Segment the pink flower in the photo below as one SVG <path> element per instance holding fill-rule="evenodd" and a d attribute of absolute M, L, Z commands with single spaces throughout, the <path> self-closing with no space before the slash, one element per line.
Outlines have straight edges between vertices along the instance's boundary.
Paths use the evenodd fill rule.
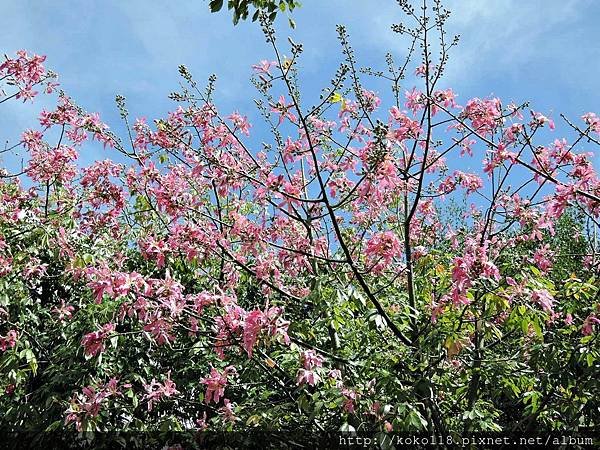
<path fill-rule="evenodd" d="M 501 119 L 502 113 L 500 100 L 496 98 L 482 100 L 478 98 L 473 98 L 466 103 L 464 114 L 471 122 L 472 126 L 476 132 L 484 135 L 488 135 L 501 125 Z"/>
<path fill-rule="evenodd" d="M 452 89 L 448 89 L 444 90 L 439 90 L 433 93 L 434 98 L 436 103 L 432 107 L 432 114 L 434 115 L 438 112 L 439 108 L 438 104 L 442 104 L 446 108 L 456 108 L 457 105 L 455 100 L 457 96 Z"/>
<path fill-rule="evenodd" d="M 311 386 L 315 386 L 317 384 L 321 382 L 321 377 L 313 370 L 307 370 L 300 368 L 297 375 L 296 381 L 299 386 L 306 383 Z"/>
<path fill-rule="evenodd" d="M 552 295 L 548 291 L 544 289 L 538 289 L 532 291 L 531 296 L 532 300 L 540 305 L 544 311 L 548 312 L 552 312 L 553 308 L 554 299 Z"/>
<path fill-rule="evenodd" d="M 157 239 L 153 236 L 149 236 L 144 240 L 140 241 L 139 245 L 143 255 L 146 259 L 151 260 L 155 260 L 158 268 L 165 266 L 166 256 L 169 251 L 168 244 L 163 240 Z"/>
<path fill-rule="evenodd" d="M 95 300 L 97 304 L 101 303 L 105 294 L 111 296 L 113 295 L 112 282 L 112 273 L 106 266 L 99 269 L 95 268 L 89 268 L 86 272 L 90 280 L 87 285 L 92 289 Z"/>
<path fill-rule="evenodd" d="M 115 325 L 112 323 L 107 323 L 98 331 L 86 334 L 82 339 L 81 343 L 84 347 L 85 354 L 92 357 L 104 351 L 104 342 L 111 332 L 115 331 Z"/>
<path fill-rule="evenodd" d="M 321 378 L 315 369 L 322 367 L 324 359 L 318 355 L 314 350 L 307 350 L 302 353 L 300 357 L 303 368 L 299 369 L 296 380 L 298 385 L 307 384 L 314 386 L 320 382 L 321 382 Z"/>
<path fill-rule="evenodd" d="M 406 101 L 405 105 L 414 115 L 420 110 L 424 108 L 424 100 L 425 96 L 419 91 L 414 88 L 410 91 L 406 91 L 405 94 Z"/>
<path fill-rule="evenodd" d="M 424 77 L 426 74 L 427 66 L 424 64 L 422 64 L 415 69 L 415 75 L 418 76 Z"/>
<path fill-rule="evenodd" d="M 571 313 L 567 313 L 564 320 L 565 325 L 572 325 L 573 321 L 573 318 Z"/>
<path fill-rule="evenodd" d="M 227 366 L 221 373 L 213 367 L 211 370 L 210 375 L 200 380 L 200 383 L 204 384 L 207 386 L 204 400 L 207 404 L 211 402 L 218 403 L 224 394 L 224 389 L 227 384 L 227 378 L 230 373 L 235 373 L 235 369 L 231 366 Z"/>
<path fill-rule="evenodd" d="M 234 412 L 233 407 L 233 403 L 231 403 L 229 399 L 224 399 L 224 404 L 225 405 L 220 408 L 219 409 L 219 413 L 223 416 L 224 420 L 231 423 L 235 423 L 238 419 Z"/>
<path fill-rule="evenodd" d="M 252 64 L 252 69 L 259 73 L 263 73 L 268 74 L 271 68 L 277 66 L 277 62 L 275 61 L 261 60 L 259 64 L 253 65 Z"/>
<path fill-rule="evenodd" d="M 169 371 L 165 380 L 162 384 L 154 379 L 148 384 L 143 384 L 146 391 L 144 399 L 147 400 L 147 405 L 148 411 L 152 411 L 154 403 L 161 401 L 164 397 L 169 398 L 179 393 L 176 388 L 176 384 L 170 379 L 171 371 Z"/>
<path fill-rule="evenodd" d="M 143 330 L 150 333 L 159 345 L 167 344 L 167 343 L 175 341 L 175 337 L 171 333 L 173 326 L 171 320 L 166 318 L 153 315 L 149 320 L 151 321 L 143 327 Z"/>
<path fill-rule="evenodd" d="M 38 258 L 31 258 L 27 263 L 22 272 L 24 277 L 27 279 L 34 277 L 40 277 L 46 274 L 47 269 L 49 264 L 42 264 Z"/>
<path fill-rule="evenodd" d="M 329 371 L 328 376 L 329 378 L 334 379 L 341 379 L 342 375 L 340 370 L 338 369 L 333 369 Z"/>
<path fill-rule="evenodd" d="M 293 103 L 286 103 L 285 97 L 282 94 L 279 99 L 278 103 L 271 106 L 271 111 L 279 115 L 279 120 L 278 124 L 281 125 L 287 117 L 290 121 L 290 122 L 295 123 L 297 122 L 297 117 L 289 110 L 293 108 Z"/>
<path fill-rule="evenodd" d="M 314 350 L 305 350 L 301 355 L 301 361 L 305 369 L 311 369 L 317 367 L 322 367 L 322 362 L 323 364 L 324 359 L 317 354 Z"/>
<path fill-rule="evenodd" d="M 600 133 L 600 119 L 595 113 L 591 112 L 587 113 L 582 116 L 582 120 L 588 125 L 591 131 L 596 131 L 594 132 Z"/>
<path fill-rule="evenodd" d="M 43 64 L 47 56 L 30 55 L 24 50 L 20 50 L 16 52 L 17 58 L 13 59 L 9 58 L 0 65 L 0 78 L 9 77 L 19 90 L 15 98 L 23 98 L 24 101 L 29 100 L 36 96 L 38 92 L 33 90 L 33 86 L 44 81 L 49 78 Z M 46 90 L 51 92 L 57 84 L 48 82 Z"/>
<path fill-rule="evenodd" d="M 18 338 L 18 332 L 15 330 L 9 330 L 6 336 L 5 337 L 1 336 L 0 337 L 0 351 L 5 351 L 9 348 L 14 348 L 16 345 Z"/>
<path fill-rule="evenodd" d="M 202 418 L 198 419 L 196 419 L 196 425 L 198 426 L 198 430 L 200 431 L 204 431 L 209 428 L 208 427 L 207 418 L 207 414 L 204 410 Z"/>
<path fill-rule="evenodd" d="M 391 264 L 394 258 L 402 255 L 402 244 L 396 234 L 390 231 L 383 232 L 374 234 L 367 242 L 365 252 L 369 264 L 373 264 L 372 272 L 376 274 L 380 273 Z"/>
<path fill-rule="evenodd" d="M 250 359 L 252 356 L 252 352 L 260 334 L 263 330 L 267 332 L 269 336 L 277 336 L 281 338 L 285 344 L 289 344 L 289 338 L 287 334 L 287 328 L 289 323 L 281 318 L 282 309 L 277 307 L 270 307 L 266 313 L 257 309 L 247 314 L 242 325 L 243 331 L 243 347 L 246 351 Z"/>
<path fill-rule="evenodd" d="M 30 151 L 40 149 L 43 145 L 43 134 L 39 131 L 29 129 L 23 132 L 21 136 L 21 140 L 23 141 L 23 145 Z"/>
<path fill-rule="evenodd" d="M 284 161 L 287 164 L 294 162 L 302 152 L 303 148 L 302 142 L 300 140 L 294 141 L 289 137 L 288 137 L 283 148 L 282 153 Z"/>
<path fill-rule="evenodd" d="M 390 110 L 390 115 L 394 125 L 398 126 L 389 129 L 388 138 L 391 138 L 400 143 L 408 139 L 413 139 L 418 137 L 423 131 L 419 123 L 411 119 L 403 112 L 394 106 Z"/>
<path fill-rule="evenodd" d="M 553 263 L 548 257 L 554 254 L 550 249 L 549 243 L 536 250 L 533 257 L 534 261 L 539 269 L 544 273 L 545 273 L 552 267 Z"/>
<path fill-rule="evenodd" d="M 355 412 L 355 403 L 357 396 L 356 392 L 353 390 L 344 388 L 343 390 L 342 388 L 342 394 L 345 398 L 343 405 L 343 410 L 346 412 L 351 413 L 351 414 Z"/>
<path fill-rule="evenodd" d="M 263 312 L 259 310 L 256 310 L 249 313 L 246 317 L 244 322 L 243 339 L 243 346 L 247 353 L 249 358 L 253 357 L 252 356 L 252 352 L 253 348 L 264 325 L 265 321 L 265 317 Z"/>
<path fill-rule="evenodd" d="M 65 304 L 64 300 L 61 300 L 61 305 L 54 308 L 53 308 L 52 312 L 58 315 L 58 317 L 60 321 L 64 321 L 66 319 L 70 319 L 74 310 L 74 307 L 70 305 Z"/>
<path fill-rule="evenodd" d="M 363 90 L 362 93 L 363 107 L 369 112 L 373 112 L 379 107 L 381 103 L 381 99 L 372 91 L 367 90 Z"/>
<path fill-rule="evenodd" d="M 247 136 L 251 135 L 250 134 L 249 130 L 251 126 L 246 116 L 241 116 L 238 112 L 234 112 L 228 117 L 233 123 L 236 129 L 237 129 Z"/>
<path fill-rule="evenodd" d="M 79 394 L 71 399 L 71 405 L 67 411 L 67 416 L 65 420 L 65 426 L 74 421 L 77 430 L 82 432 L 84 420 L 88 418 L 93 418 L 99 415 L 101 403 L 107 396 L 103 391 L 97 392 L 94 387 L 90 386 L 82 388 L 82 393 Z"/>
<path fill-rule="evenodd" d="M 587 336 L 592 334 L 594 330 L 594 325 L 596 324 L 600 324 L 600 319 L 596 315 L 592 313 L 585 319 L 582 328 L 582 333 Z"/>
<path fill-rule="evenodd" d="M 459 183 L 466 189 L 467 194 L 474 192 L 483 187 L 483 182 L 480 177 L 474 174 L 466 173 L 459 171 L 455 171 L 454 176 Z"/>
<path fill-rule="evenodd" d="M 452 277 L 453 284 L 452 289 L 452 302 L 456 305 L 470 304 L 470 300 L 467 296 L 468 290 L 478 278 L 485 278 L 496 281 L 500 281 L 500 273 L 498 268 L 488 257 L 488 242 L 480 246 L 476 239 L 468 238 L 465 243 L 465 248 L 463 256 L 455 257 L 453 262 Z"/>
<path fill-rule="evenodd" d="M 548 124 L 550 129 L 553 130 L 555 129 L 555 125 L 553 121 L 542 114 L 541 113 L 532 111 L 531 113 L 532 117 L 532 119 L 529 124 L 531 128 L 539 127 L 543 127 L 546 124 Z"/>
<path fill-rule="evenodd" d="M 65 426 L 71 422 L 75 423 L 76 428 L 79 432 L 83 430 L 84 424 L 87 419 L 96 417 L 100 413 L 101 405 L 105 399 L 114 396 L 122 397 L 118 383 L 118 379 L 111 378 L 108 383 L 95 386 L 90 386 L 82 388 L 82 392 L 77 394 L 72 397 L 70 407 L 66 412 L 67 416 L 65 422 Z M 121 388 L 130 388 L 131 384 L 122 384 Z"/>
<path fill-rule="evenodd" d="M 79 155 L 73 146 L 63 145 L 47 149 L 37 148 L 29 150 L 30 159 L 25 171 L 34 181 L 45 182 L 55 179 L 62 183 L 66 183 L 73 180 L 78 172 L 75 163 Z"/>
<path fill-rule="evenodd" d="M 224 315 L 215 318 L 215 329 L 217 333 L 215 341 L 215 350 L 217 354 L 221 359 L 225 358 L 224 350 L 232 345 L 231 342 L 231 338 L 240 332 L 243 325 L 243 318 L 245 311 L 235 304 L 226 304 Z"/>

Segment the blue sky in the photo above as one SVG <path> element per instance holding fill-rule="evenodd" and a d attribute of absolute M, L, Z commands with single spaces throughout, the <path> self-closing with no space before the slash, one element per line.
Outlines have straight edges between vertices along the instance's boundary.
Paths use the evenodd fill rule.
<path fill-rule="evenodd" d="M 126 95 L 131 115 L 156 118 L 173 106 L 166 96 L 178 87 L 177 67 L 180 63 L 187 65 L 197 80 L 204 80 L 213 72 L 219 76 L 217 95 L 220 110 L 237 110 L 252 115 L 250 66 L 261 59 L 269 59 L 271 55 L 257 24 L 245 23 L 232 27 L 230 13 L 210 14 L 204 0 L 110 0 L 96 1 L 66 0 L 19 0 L 3 4 L 3 22 L 0 28 L 0 52 L 10 54 L 21 48 L 47 55 L 47 66 L 59 73 L 62 88 L 88 111 L 97 111 L 113 129 L 119 129 L 119 118 L 113 103 L 115 94 Z M 588 111 L 600 111 L 600 93 L 597 87 L 600 65 L 597 24 L 600 19 L 600 2 L 592 0 L 452 0 L 445 3 L 453 12 L 449 32 L 462 34 L 461 43 L 452 56 L 445 84 L 454 88 L 461 102 L 475 96 L 499 95 L 505 102 L 531 100 L 533 108 L 550 114 L 559 121 L 559 111 L 575 118 Z M 303 7 L 293 14 L 298 29 L 291 31 L 284 20 L 278 26 L 281 38 L 290 34 L 305 47 L 301 67 L 307 92 L 317 93 L 319 87 L 326 85 L 341 57 L 335 35 L 335 24 L 346 24 L 359 59 L 365 64 L 383 68 L 386 50 L 402 57 L 407 43 L 390 31 L 390 24 L 403 18 L 394 0 L 305 0 Z M 31 105 L 9 102 L 0 109 L 0 138 L 13 140 L 24 129 L 35 124 L 34 119 L 44 100 Z"/>

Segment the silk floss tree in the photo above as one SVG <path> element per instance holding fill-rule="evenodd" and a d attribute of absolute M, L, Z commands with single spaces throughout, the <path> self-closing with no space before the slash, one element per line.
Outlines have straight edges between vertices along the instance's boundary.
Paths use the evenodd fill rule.
<path fill-rule="evenodd" d="M 149 431 L 163 443 L 177 443 L 160 432 L 178 431 L 176 439 L 212 439 L 216 432 L 251 429 L 308 433 L 316 431 L 425 432 L 446 436 L 449 432 L 563 430 L 598 425 L 598 404 L 592 393 L 598 370 L 597 325 L 599 321 L 596 236 L 600 209 L 600 186 L 589 151 L 599 144 L 600 119 L 591 112 L 574 121 L 562 116 L 560 132 L 551 118 L 523 104 L 508 103 L 491 96 L 463 101 L 444 81 L 444 72 L 459 37 L 449 38 L 444 28 L 450 13 L 438 2 L 398 2 L 407 20 L 391 28 L 409 44 L 401 62 L 388 53 L 382 70 L 359 65 L 345 27 L 337 27 L 342 59 L 330 82 L 316 99 L 302 94 L 301 45 L 290 39 L 281 45 L 267 15 L 260 22 L 273 55 L 251 67 L 257 113 L 252 120 L 240 111 L 221 112 L 212 97 L 218 85 L 213 75 L 205 88 L 181 65 L 182 88 L 169 96 L 177 104 L 167 116 L 150 121 L 131 118 L 121 95 L 116 102 L 127 132 L 119 137 L 95 114 L 88 113 L 60 90 L 55 109 L 41 111 L 37 123 L 2 153 L 23 155 L 22 170 L 3 169 L 0 181 L 0 356 L 3 427 L 12 432 L 66 429 L 78 436 L 105 431 Z M 40 90 L 51 96 L 57 88 L 55 75 L 44 67 L 44 58 L 21 51 L 0 65 L 4 101 L 34 99 Z M 107 156 L 85 167 L 77 162 L 79 152 L 93 140 L 101 143 Z M 370 85 L 388 89 L 379 94 Z"/>

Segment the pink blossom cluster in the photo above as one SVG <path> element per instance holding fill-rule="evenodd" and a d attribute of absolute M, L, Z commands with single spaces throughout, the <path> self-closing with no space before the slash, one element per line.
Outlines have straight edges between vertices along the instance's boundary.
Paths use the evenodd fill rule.
<path fill-rule="evenodd" d="M 397 235 L 391 231 L 384 231 L 386 232 L 376 233 L 367 241 L 366 245 L 365 252 L 370 270 L 375 274 L 380 274 L 392 263 L 393 259 L 401 256 L 402 252 L 401 242 Z"/>
<path fill-rule="evenodd" d="M 24 101 L 33 99 L 39 92 L 33 90 L 34 86 L 46 81 L 46 85 L 45 89 L 46 93 L 51 93 L 56 88 L 57 84 L 47 79 L 50 78 L 43 64 L 47 56 L 30 55 L 24 50 L 20 50 L 16 52 L 16 58 L 7 58 L 0 66 L 0 78 L 9 77 L 15 83 L 19 90 L 15 97 Z"/>
<path fill-rule="evenodd" d="M 115 329 L 115 323 L 108 323 L 103 325 L 100 330 L 86 334 L 82 339 L 81 343 L 84 348 L 84 351 L 87 356 L 93 357 L 103 352 L 104 350 L 104 342 L 111 334 Z"/>
<path fill-rule="evenodd" d="M 173 397 L 179 393 L 176 388 L 176 384 L 171 379 L 171 371 L 169 371 L 164 381 L 160 382 L 153 378 L 149 383 L 142 385 L 146 391 L 144 398 L 147 402 L 147 406 L 148 412 L 152 410 L 155 403 L 161 401 L 165 398 Z"/>
<path fill-rule="evenodd" d="M 10 348 L 14 348 L 16 345 L 18 340 L 19 334 L 16 330 L 12 329 L 7 332 L 6 336 L 0 336 L 0 351 L 5 351 Z"/>
<path fill-rule="evenodd" d="M 595 113 L 591 112 L 590 112 L 588 113 L 587 113 L 582 116 L 582 120 L 587 124 L 590 129 L 591 130 L 597 133 L 600 133 L 600 117 L 598 117 Z"/>
<path fill-rule="evenodd" d="M 200 380 L 200 383 L 206 385 L 206 390 L 204 398 L 205 403 L 209 404 L 209 403 L 213 402 L 218 404 L 220 400 L 224 395 L 224 389 L 228 382 L 228 376 L 236 373 L 234 366 L 228 366 L 221 371 L 213 367 L 212 367 L 209 375 Z"/>
<path fill-rule="evenodd" d="M 317 369 L 323 366 L 324 359 L 313 350 L 309 349 L 302 352 L 300 356 L 302 367 L 298 371 L 296 381 L 298 385 L 307 384 L 311 386 L 315 386 L 322 381 Z"/>
<path fill-rule="evenodd" d="M 496 282 L 500 280 L 500 273 L 493 261 L 488 258 L 488 242 L 481 245 L 474 238 L 467 238 L 463 255 L 454 258 L 452 272 L 452 285 L 451 300 L 454 305 L 465 305 L 471 302 L 467 295 L 469 290 L 478 279 L 488 279 Z"/>
<path fill-rule="evenodd" d="M 66 412 L 65 426 L 73 422 L 79 432 L 83 431 L 87 421 L 96 417 L 100 413 L 102 404 L 109 398 L 117 398 L 123 396 L 121 389 L 127 389 L 131 387 L 131 384 L 127 383 L 119 385 L 119 380 L 116 378 L 111 378 L 108 382 L 93 386 L 83 387 L 81 392 L 73 396 L 70 406 Z"/>
<path fill-rule="evenodd" d="M 498 98 L 484 99 L 475 98 L 468 101 L 465 106 L 463 114 L 470 122 L 473 128 L 484 136 L 487 136 L 493 133 L 496 129 L 502 125 L 502 109 L 501 102 Z"/>

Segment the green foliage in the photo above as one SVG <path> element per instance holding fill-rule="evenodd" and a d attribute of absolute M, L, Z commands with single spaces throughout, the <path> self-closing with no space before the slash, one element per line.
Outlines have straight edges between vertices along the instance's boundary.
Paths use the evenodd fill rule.
<path fill-rule="evenodd" d="M 287 11 L 292 11 L 301 4 L 295 0 L 229 0 L 226 2 L 224 0 L 209 0 L 209 7 L 212 12 L 217 12 L 221 10 L 226 3 L 228 10 L 233 11 L 233 21 L 235 25 L 241 20 L 246 20 L 252 12 L 252 21 L 256 21 L 261 13 L 265 14 L 270 21 L 273 21 L 279 13 L 283 13 Z M 293 27 L 295 23 L 289 18 L 290 25 Z"/>

